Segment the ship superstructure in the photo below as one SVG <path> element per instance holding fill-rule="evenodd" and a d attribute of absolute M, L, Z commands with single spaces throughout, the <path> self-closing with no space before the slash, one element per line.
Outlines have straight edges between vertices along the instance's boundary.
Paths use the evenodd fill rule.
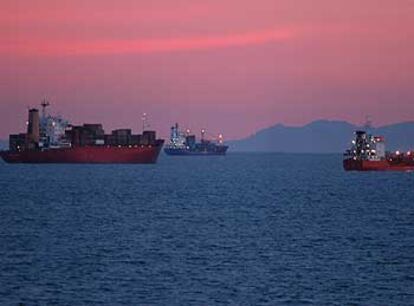
<path fill-rule="evenodd" d="M 343 165 L 345 170 L 350 171 L 354 170 L 357 171 L 369 171 L 392 170 L 396 170 L 405 171 L 414 170 L 414 155 L 412 151 L 404 152 L 397 151 L 395 152 L 386 152 L 385 139 L 383 136 L 373 136 L 364 131 L 360 130 L 355 132 L 355 138 L 352 142 L 351 148 L 347 150 L 344 155 Z"/>
<path fill-rule="evenodd" d="M 201 141 L 199 142 L 196 141 L 196 136 L 190 133 L 190 130 L 186 130 L 185 132 L 180 131 L 178 123 L 171 127 L 170 141 L 164 149 L 165 153 L 169 155 L 180 155 L 184 156 L 199 155 L 225 155 L 228 148 L 228 146 L 224 145 L 224 142 L 222 134 L 218 135 L 216 141 L 206 139 L 206 130 L 204 129 L 201 130 Z"/>
<path fill-rule="evenodd" d="M 9 136 L 9 150 L 0 152 L 0 156 L 7 162 L 14 163 L 152 163 L 156 162 L 164 141 L 156 138 L 156 131 L 144 130 L 142 134 L 133 134 L 131 129 L 120 129 L 114 130 L 109 134 L 105 134 L 102 124 L 85 124 L 77 126 L 71 124 L 60 116 L 47 115 L 46 109 L 49 103 L 43 100 L 42 106 L 43 110 L 41 117 L 37 108 L 30 109 L 26 133 L 14 134 Z"/>
<path fill-rule="evenodd" d="M 45 100 L 41 103 L 42 109 L 42 114 L 40 120 L 40 134 L 39 147 L 48 148 L 53 148 L 70 147 L 71 143 L 66 136 L 66 132 L 70 127 L 69 122 L 60 116 L 54 116 L 47 114 L 46 109 L 50 104 Z"/>

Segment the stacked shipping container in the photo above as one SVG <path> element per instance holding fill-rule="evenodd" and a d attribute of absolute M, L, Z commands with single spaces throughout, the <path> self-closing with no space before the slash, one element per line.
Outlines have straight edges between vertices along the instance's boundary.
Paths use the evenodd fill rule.
<path fill-rule="evenodd" d="M 66 132 L 66 136 L 73 146 L 81 146 L 102 145 L 113 146 L 146 145 L 156 145 L 156 135 L 155 131 L 144 131 L 142 135 L 138 134 L 133 135 L 131 129 L 120 129 L 114 130 L 109 134 L 105 134 L 101 124 L 85 124 L 82 126 L 74 126 Z"/>

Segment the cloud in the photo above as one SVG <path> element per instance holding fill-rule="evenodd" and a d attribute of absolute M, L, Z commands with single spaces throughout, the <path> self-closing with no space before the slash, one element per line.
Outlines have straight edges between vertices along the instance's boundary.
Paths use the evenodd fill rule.
<path fill-rule="evenodd" d="M 1 53 L 28 55 L 91 55 L 121 54 L 144 53 L 171 52 L 210 49 L 262 44 L 266 43 L 286 41 L 292 38 L 297 34 L 295 30 L 294 29 L 275 29 L 223 35 L 199 36 L 195 36 L 184 38 L 142 39 L 118 40 L 78 41 L 36 41 L 10 42 L 7 44 L 3 44 L 0 48 Z"/>

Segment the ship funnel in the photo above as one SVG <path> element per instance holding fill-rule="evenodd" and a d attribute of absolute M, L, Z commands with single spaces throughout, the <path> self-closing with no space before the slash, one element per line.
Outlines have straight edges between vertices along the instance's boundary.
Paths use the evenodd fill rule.
<path fill-rule="evenodd" d="M 40 122 L 39 113 L 38 109 L 30 109 L 29 112 L 28 124 L 27 129 L 27 138 L 29 147 L 33 146 L 34 144 L 38 144 L 40 139 Z"/>

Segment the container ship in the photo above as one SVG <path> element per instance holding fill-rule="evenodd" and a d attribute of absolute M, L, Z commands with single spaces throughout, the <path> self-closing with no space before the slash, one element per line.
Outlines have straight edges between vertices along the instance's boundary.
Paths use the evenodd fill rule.
<path fill-rule="evenodd" d="M 344 155 L 343 166 L 346 171 L 414 171 L 414 151 L 402 152 L 398 151 L 394 152 L 386 152 L 385 147 L 385 139 L 381 136 L 373 136 L 364 131 L 355 131 L 355 138 L 352 142 L 351 148 L 346 151 Z"/>
<path fill-rule="evenodd" d="M 80 126 L 71 125 L 68 121 L 58 116 L 46 115 L 46 107 L 50 104 L 44 101 L 41 105 L 43 109 L 41 117 L 37 108 L 29 109 L 29 117 L 27 123 L 27 133 L 9 135 L 9 151 L 0 151 L 0 155 L 7 163 L 155 163 L 157 159 L 164 142 L 162 139 L 156 139 L 156 132 L 145 130 L 142 134 L 136 135 L 132 134 L 131 129 L 120 129 L 114 130 L 109 134 L 105 134 L 102 124 L 84 124 Z"/>
<path fill-rule="evenodd" d="M 195 135 L 191 135 L 189 129 L 184 133 L 180 131 L 177 122 L 171 129 L 171 133 L 170 140 L 169 144 L 164 148 L 165 153 L 169 155 L 188 156 L 202 156 L 221 155 L 225 155 L 228 148 L 223 142 L 223 138 L 222 134 L 219 135 L 216 141 L 207 140 L 205 137 L 206 131 L 201 129 L 201 141 L 197 143 Z"/>

